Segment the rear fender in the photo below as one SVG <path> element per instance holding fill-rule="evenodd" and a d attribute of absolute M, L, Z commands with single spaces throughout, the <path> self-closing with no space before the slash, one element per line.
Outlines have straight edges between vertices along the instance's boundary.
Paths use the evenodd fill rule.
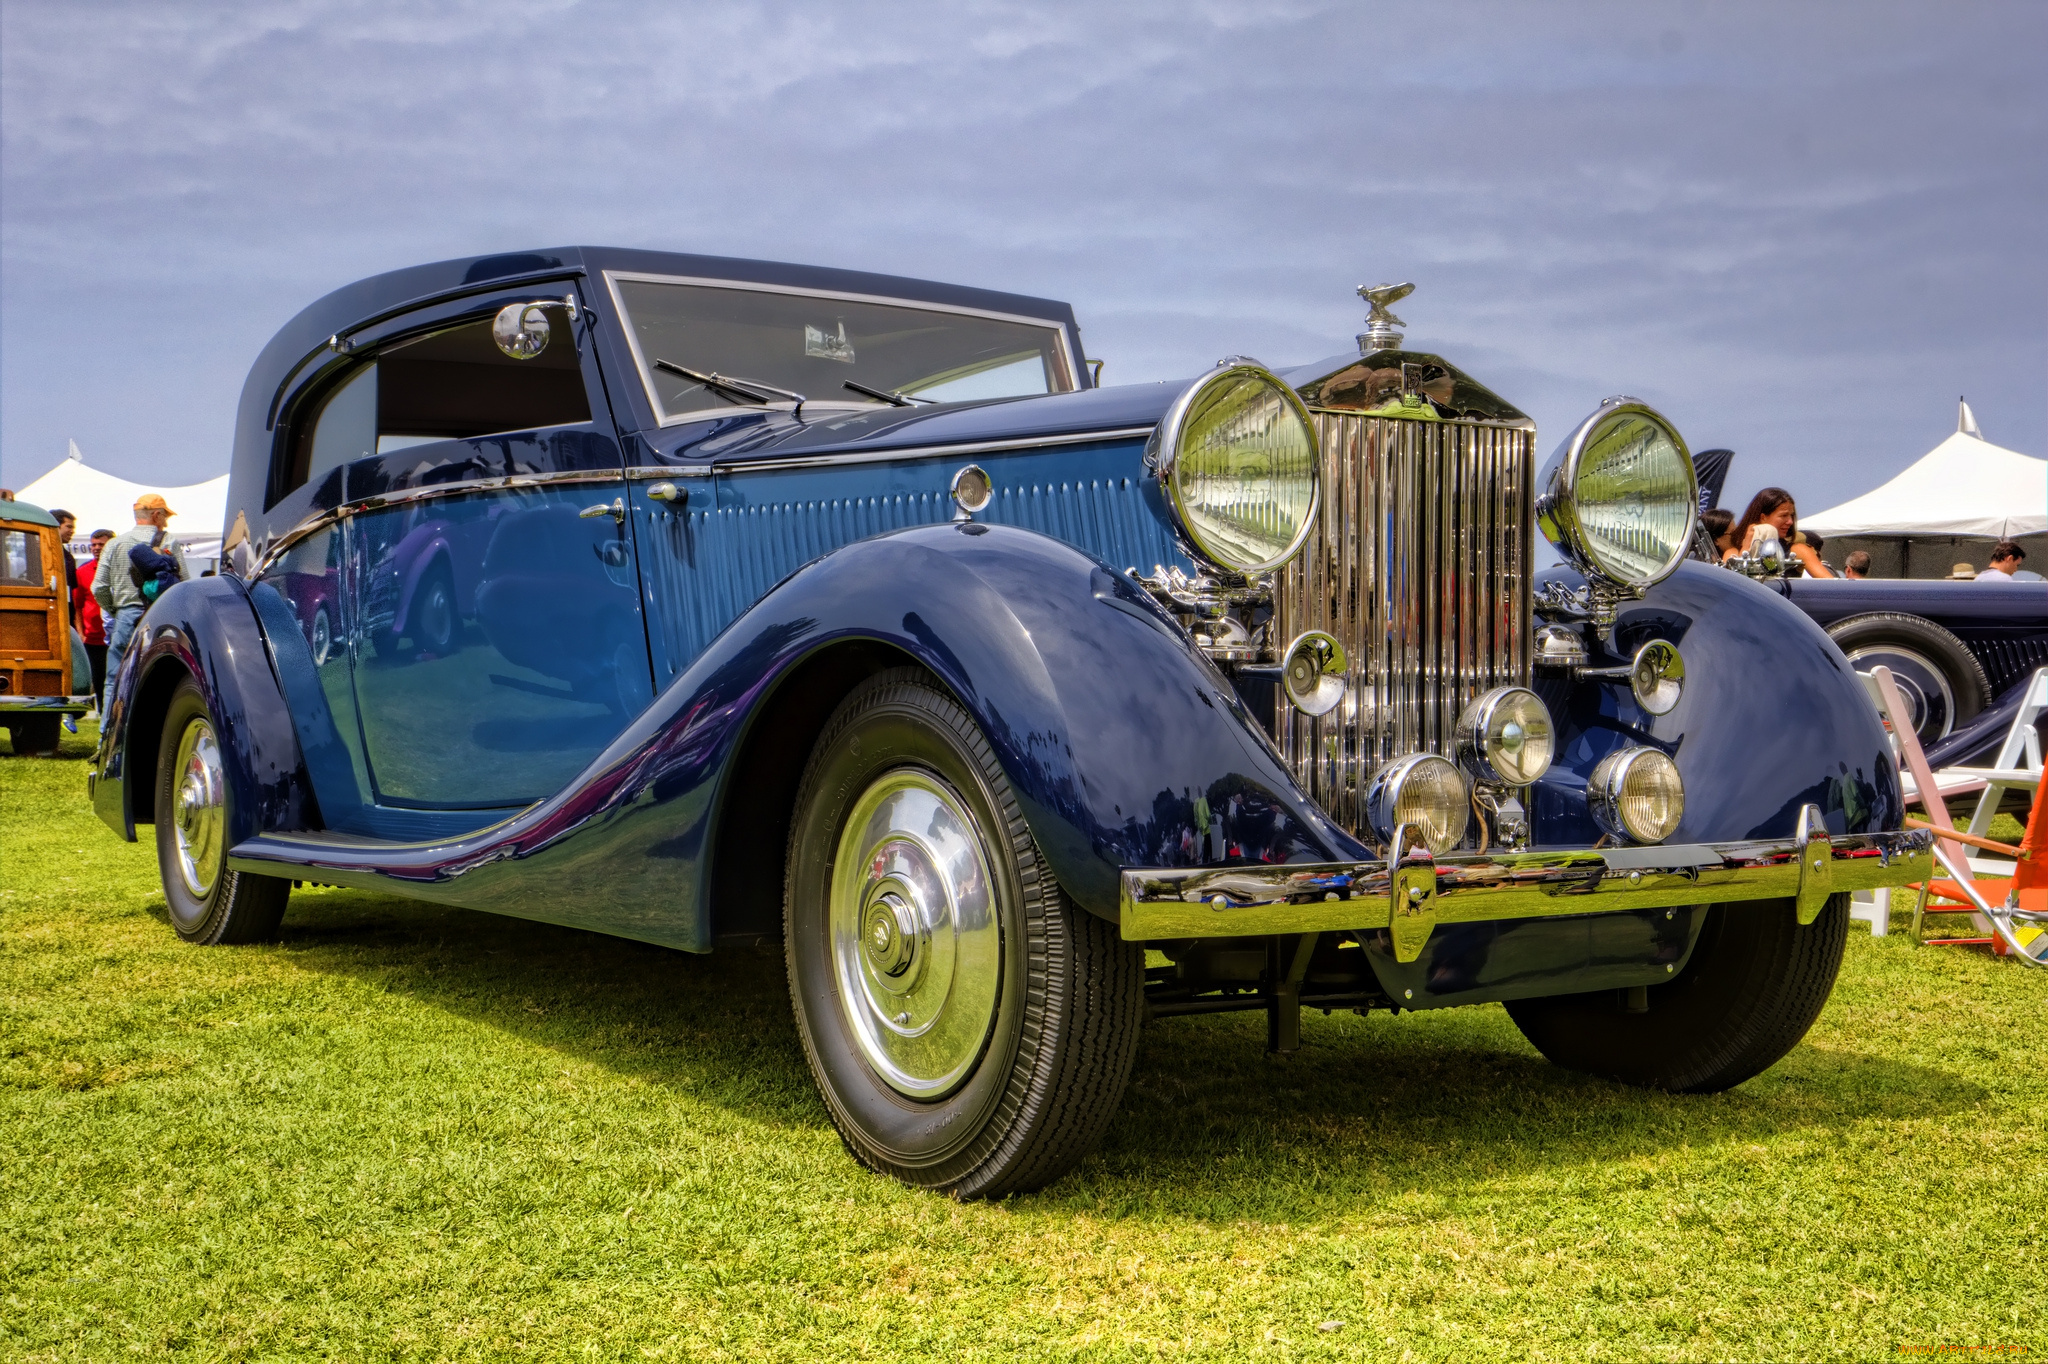
<path fill-rule="evenodd" d="M 217 575 L 177 584 L 162 595 L 140 622 L 119 671 L 93 789 L 94 810 L 116 832 L 133 842 L 136 824 L 153 823 L 159 749 L 169 699 L 182 678 L 195 678 L 213 718 L 230 792 L 230 845 L 264 830 L 318 827 L 318 813 L 291 717 L 271 667 L 264 636 L 241 579 Z"/>

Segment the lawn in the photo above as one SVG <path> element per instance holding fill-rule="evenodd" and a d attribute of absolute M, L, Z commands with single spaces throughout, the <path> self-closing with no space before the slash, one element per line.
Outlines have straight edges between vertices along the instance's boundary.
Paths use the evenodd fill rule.
<path fill-rule="evenodd" d="M 151 844 L 122 845 L 88 811 L 81 739 L 54 761 L 0 756 L 0 1350 L 5 1359 L 923 1359 L 1796 1360 L 1893 1358 L 1919 1347 L 1993 1346 L 2048 1353 L 2048 975 L 1962 949 L 1918 949 L 1854 929 L 1840 986 L 1807 1042 L 1765 1075 L 1724 1096 L 1642 1094 L 1549 1068 L 1497 1008 L 1304 1020 L 1305 1049 L 1284 1066 L 1266 1062 L 1258 1016 L 1167 1020 L 1148 1026 L 1127 1103 L 1099 1153 L 1054 1188 L 999 1204 L 958 1204 L 865 1175 L 844 1154 L 811 1088 L 789 1018 L 779 954 L 751 951 L 709 958 L 353 891 L 299 891 L 277 946 L 195 950 L 167 927 Z"/>

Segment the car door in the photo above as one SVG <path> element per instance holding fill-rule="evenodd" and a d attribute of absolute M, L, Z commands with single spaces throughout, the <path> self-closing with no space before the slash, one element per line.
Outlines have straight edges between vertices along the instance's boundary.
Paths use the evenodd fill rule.
<path fill-rule="evenodd" d="M 322 400 L 308 438 L 314 448 L 344 451 L 345 542 L 339 579 L 346 656 L 367 781 L 377 805 L 402 810 L 484 810 L 525 805 L 565 786 L 651 700 L 651 676 L 632 545 L 624 521 L 625 472 L 585 312 L 524 292 L 470 299 L 394 321 Z M 492 329 L 501 308 L 526 316 L 510 349 Z"/>

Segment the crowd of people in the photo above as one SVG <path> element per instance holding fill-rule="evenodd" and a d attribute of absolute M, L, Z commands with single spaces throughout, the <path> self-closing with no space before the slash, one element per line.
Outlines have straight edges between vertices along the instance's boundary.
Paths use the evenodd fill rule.
<path fill-rule="evenodd" d="M 89 537 L 91 555 L 81 564 L 70 551 L 78 530 L 75 514 L 60 508 L 50 508 L 63 547 L 69 611 L 75 641 L 82 644 L 91 669 L 93 693 L 102 714 L 112 703 L 111 683 L 146 609 L 165 588 L 187 576 L 179 542 L 168 532 L 168 522 L 175 514 L 160 494 L 147 494 L 133 503 L 134 525 L 127 530 L 95 529 Z"/>
<path fill-rule="evenodd" d="M 1872 561 L 1868 551 L 1854 550 L 1844 558 L 1840 573 L 1821 557 L 1822 539 L 1798 529 L 1796 505 L 1789 491 L 1769 486 L 1756 493 L 1739 519 L 1725 509 L 1716 508 L 1701 512 L 1700 523 L 1706 527 L 1724 563 L 1753 552 L 1766 540 L 1775 539 L 1781 556 L 1796 564 L 1808 577 L 1859 580 L 1869 578 Z M 1981 570 L 1966 562 L 1955 564 L 1948 578 L 1996 583 L 2043 580 L 2041 574 L 2025 569 L 2026 549 L 2013 539 L 2001 539 L 1992 546 L 1987 567 Z"/>

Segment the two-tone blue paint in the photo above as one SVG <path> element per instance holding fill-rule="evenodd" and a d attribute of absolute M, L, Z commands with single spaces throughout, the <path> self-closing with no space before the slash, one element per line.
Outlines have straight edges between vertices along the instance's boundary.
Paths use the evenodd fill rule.
<path fill-rule="evenodd" d="M 199 678 L 220 723 L 234 801 L 233 865 L 279 876 L 396 888 L 415 896 L 703 950 L 725 931 L 775 931 L 788 817 L 798 772 L 830 709 L 863 674 L 907 662 L 921 665 L 959 696 L 985 731 L 1063 887 L 1091 912 L 1114 916 L 1120 868 L 1355 859 L 1373 854 L 1303 797 L 1238 694 L 1121 568 L 1185 561 L 1142 457 L 1144 438 L 1182 386 L 1158 384 L 938 408 L 724 412 L 660 428 L 590 274 L 609 267 L 782 283 L 984 307 L 1073 325 L 1066 305 L 909 281 L 753 263 L 580 249 L 420 267 L 338 290 L 301 314 L 265 349 L 244 392 L 228 508 L 254 556 L 310 515 L 399 491 L 393 469 L 354 467 L 272 502 L 270 469 L 284 421 L 361 346 L 485 309 L 511 293 L 580 289 L 587 304 L 576 335 L 597 409 L 574 451 L 534 451 L 535 470 L 619 480 L 631 513 L 617 534 L 632 552 L 655 691 L 573 779 L 518 809 L 400 809 L 380 802 L 363 753 L 361 717 L 334 712 L 306 637 L 276 585 L 223 579 L 178 587 L 153 609 L 121 679 L 96 799 L 107 821 L 129 837 L 148 809 L 162 698 L 183 672 Z M 1614 661 L 1652 635 L 1678 641 L 1689 661 L 1687 698 L 1670 716 L 1642 716 L 1622 686 L 1542 684 L 1560 724 L 1562 757 L 1531 800 L 1540 844 L 1583 846 L 1595 840 L 1582 789 L 1594 762 L 1620 743 L 1653 742 L 1676 755 L 1690 795 L 1681 842 L 1788 833 L 1800 803 L 1820 804 L 1835 832 L 1895 826 L 1901 806 L 1884 740 L 1833 645 L 1779 597 L 1735 575 L 1688 567 L 1622 614 Z M 1633 972 L 1682 960 L 1698 918 L 1595 917 L 1446 928 L 1409 967 L 1371 957 L 1385 989 L 1439 1004 L 1636 982 Z M 991 473 L 997 497 L 975 524 L 952 524 L 946 482 L 968 461 Z M 674 482 L 679 500 L 649 498 L 657 481 Z"/>
<path fill-rule="evenodd" d="M 1078 547 L 1118 568 L 1171 564 L 1192 569 L 1170 531 L 1156 482 L 1143 468 L 1143 441 L 1111 439 L 1041 449 L 871 460 L 854 468 L 814 464 L 791 467 L 716 466 L 713 473 L 675 480 L 683 496 L 673 505 L 647 498 L 648 481 L 636 480 L 634 525 L 643 577 L 644 603 L 654 638 L 658 685 L 678 675 L 722 629 L 797 568 L 843 545 L 889 531 L 950 520 L 956 510 L 945 490 L 955 470 L 972 461 L 989 473 L 994 496 L 978 521 L 1029 529 Z"/>
<path fill-rule="evenodd" d="M 328 832 L 273 831 L 237 843 L 232 865 L 269 874 L 401 887 L 407 894 L 703 950 L 718 932 L 707 890 L 719 871 L 713 849 L 759 861 L 739 871 L 780 886 L 778 830 L 763 841 L 718 825 L 737 785 L 792 775 L 742 762 L 757 727 L 778 724 L 783 691 L 807 668 L 822 667 L 834 650 L 858 652 L 864 669 L 911 662 L 924 666 L 968 706 L 990 741 L 1061 884 L 1091 912 L 1114 917 L 1120 868 L 1356 858 L 1370 853 L 1305 799 L 1230 687 L 1141 589 L 1091 556 L 1041 535 L 1004 526 L 947 524 L 907 529 L 843 546 L 802 569 L 735 622 L 573 784 L 508 821 L 463 837 L 404 845 Z"/>

